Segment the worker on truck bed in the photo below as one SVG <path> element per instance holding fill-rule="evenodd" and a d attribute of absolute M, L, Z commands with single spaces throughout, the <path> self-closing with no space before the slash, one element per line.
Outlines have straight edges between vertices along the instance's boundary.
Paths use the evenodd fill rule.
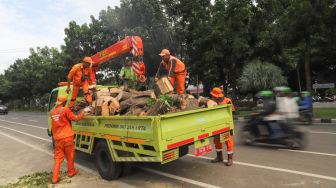
<path fill-rule="evenodd" d="M 89 111 L 89 107 L 87 107 L 81 112 L 76 116 L 68 107 L 64 107 L 67 101 L 67 96 L 60 96 L 57 101 L 56 106 L 51 112 L 51 117 L 52 131 L 54 143 L 54 167 L 52 179 L 53 185 L 59 181 L 59 175 L 61 164 L 64 159 L 64 154 L 67 160 L 68 172 L 68 176 L 71 177 L 77 174 L 78 170 L 74 166 L 75 155 L 74 144 L 74 132 L 70 121 L 78 121 L 84 118 L 84 111 L 87 112 Z"/>
<path fill-rule="evenodd" d="M 84 94 L 86 102 L 91 106 L 92 101 L 92 97 L 90 93 L 89 92 L 89 85 L 91 82 L 92 69 L 91 66 L 93 63 L 92 59 L 89 57 L 85 57 L 82 63 L 79 63 L 73 66 L 69 73 L 67 77 L 68 84 L 68 88 L 66 90 L 67 93 L 71 92 L 70 91 L 70 83 L 72 80 L 73 88 L 71 99 L 69 106 L 70 108 L 74 106 L 79 90 L 82 87 Z"/>
<path fill-rule="evenodd" d="M 212 100 L 214 100 L 218 105 L 227 104 L 231 104 L 232 106 L 232 110 L 234 113 L 235 109 L 235 108 L 230 98 L 224 97 L 224 95 L 221 89 L 217 87 L 215 87 L 211 92 Z M 223 160 L 222 149 L 223 151 L 223 145 L 220 141 L 219 135 L 218 135 L 214 138 L 214 142 L 216 150 L 217 157 L 214 159 L 210 161 L 213 163 L 222 162 Z M 227 148 L 228 159 L 226 165 L 228 166 L 232 166 L 233 162 L 233 152 L 234 142 L 233 137 L 231 134 L 229 138 L 225 143 Z"/>
<path fill-rule="evenodd" d="M 164 76 L 168 76 L 168 78 L 173 86 L 175 86 L 174 85 L 176 81 L 176 89 L 178 94 L 183 94 L 185 90 L 185 86 L 186 72 L 185 65 L 182 61 L 175 57 L 171 55 L 168 49 L 163 49 L 159 55 L 163 58 L 159 66 L 158 70 L 156 74 L 155 81 Z"/>
<path fill-rule="evenodd" d="M 135 87 L 137 83 L 137 76 L 135 72 L 133 71 L 132 66 L 132 59 L 130 57 L 126 57 L 124 62 L 125 64 L 126 65 L 122 67 L 119 76 L 120 78 L 123 82 L 124 90 L 128 90 L 128 88 L 136 89 L 135 88 Z"/>

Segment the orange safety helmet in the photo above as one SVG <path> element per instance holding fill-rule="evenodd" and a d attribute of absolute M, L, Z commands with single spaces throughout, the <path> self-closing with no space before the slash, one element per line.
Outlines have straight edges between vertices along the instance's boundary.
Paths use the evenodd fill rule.
<path fill-rule="evenodd" d="M 83 62 L 86 62 L 92 64 L 94 63 L 91 57 L 84 57 L 83 60 Z"/>
<path fill-rule="evenodd" d="M 210 93 L 213 97 L 224 97 L 224 96 L 221 89 L 217 87 L 215 87 L 215 89 L 214 87 Z"/>
<path fill-rule="evenodd" d="M 170 51 L 167 49 L 163 49 L 159 55 L 161 56 L 170 55 Z"/>
<path fill-rule="evenodd" d="M 65 96 L 59 96 L 57 100 L 56 105 L 60 105 L 64 103 L 65 102 L 67 102 L 67 98 L 69 97 Z"/>

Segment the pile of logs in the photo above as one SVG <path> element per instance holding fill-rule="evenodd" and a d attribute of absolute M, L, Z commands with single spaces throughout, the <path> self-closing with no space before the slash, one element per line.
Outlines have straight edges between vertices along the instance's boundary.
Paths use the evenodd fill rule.
<path fill-rule="evenodd" d="M 173 88 L 167 78 L 162 78 L 155 84 L 154 90 L 140 91 L 129 89 L 126 90 L 122 88 L 99 88 L 90 90 L 91 95 L 93 96 L 92 109 L 90 115 L 103 116 L 127 115 L 136 116 L 152 116 L 161 115 L 169 113 L 173 113 L 207 107 L 212 107 L 217 105 L 217 103 L 204 97 L 197 99 L 193 96 L 188 94 L 173 94 Z M 78 111 L 86 106 L 86 102 L 82 101 L 77 106 L 76 111 Z"/>
<path fill-rule="evenodd" d="M 99 88 L 94 90 L 90 90 L 93 97 L 92 110 L 90 115 L 103 116 L 129 115 L 130 116 L 150 116 L 161 115 L 169 113 L 173 113 L 207 107 L 212 107 L 217 105 L 216 102 L 203 97 L 197 99 L 193 96 L 188 94 L 173 94 L 171 93 L 163 94 L 157 97 L 153 90 L 142 91 L 138 91 L 130 89 L 127 91 L 125 91 L 121 88 Z M 83 101 L 76 106 L 80 109 L 85 107 L 86 103 Z"/>

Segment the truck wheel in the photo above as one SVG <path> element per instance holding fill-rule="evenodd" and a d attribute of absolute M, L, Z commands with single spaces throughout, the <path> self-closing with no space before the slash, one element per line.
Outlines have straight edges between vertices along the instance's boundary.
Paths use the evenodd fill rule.
<path fill-rule="evenodd" d="M 98 141 L 95 151 L 95 159 L 97 168 L 100 175 L 103 179 L 108 180 L 113 180 L 119 178 L 122 172 L 122 167 L 121 163 L 113 161 L 111 156 L 110 151 L 106 142 L 104 141 L 100 141 L 99 143 Z"/>
<path fill-rule="evenodd" d="M 179 148 L 179 157 L 182 157 L 188 154 L 189 152 L 189 147 L 187 146 L 183 146 Z"/>
<path fill-rule="evenodd" d="M 133 169 L 133 164 L 129 162 L 124 162 L 122 166 L 123 166 L 122 173 L 122 175 L 120 176 L 124 177 L 130 175 Z"/>

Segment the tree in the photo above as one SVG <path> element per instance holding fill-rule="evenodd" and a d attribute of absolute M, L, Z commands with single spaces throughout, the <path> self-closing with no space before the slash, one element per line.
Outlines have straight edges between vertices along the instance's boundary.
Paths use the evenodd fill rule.
<path fill-rule="evenodd" d="M 272 64 L 264 62 L 262 62 L 259 60 L 254 60 L 254 61 L 245 65 L 243 69 L 242 73 L 238 81 L 239 85 L 239 86 L 243 92 L 251 92 L 255 94 L 256 93 L 261 90 L 269 90 L 277 86 L 284 85 L 288 84 L 287 83 L 286 79 L 283 75 L 283 74 L 282 70 L 278 67 Z"/>
<path fill-rule="evenodd" d="M 291 48 L 296 48 L 299 46 L 303 47 L 301 51 L 302 53 L 304 65 L 306 86 L 307 90 L 311 91 L 312 87 L 311 70 L 311 66 L 312 54 L 315 50 L 318 42 L 321 38 L 321 34 L 325 29 L 324 25 L 323 20 L 326 16 L 327 10 L 330 9 L 334 2 L 333 0 L 319 1 L 321 0 L 298 0 L 294 1 L 289 1 L 288 6 L 284 12 L 279 18 L 278 24 L 282 26 L 278 28 L 284 33 L 285 41 L 284 46 Z"/>

